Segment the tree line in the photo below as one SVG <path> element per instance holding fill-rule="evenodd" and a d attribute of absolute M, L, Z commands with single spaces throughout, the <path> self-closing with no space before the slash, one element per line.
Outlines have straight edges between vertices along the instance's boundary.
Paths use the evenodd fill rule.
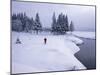
<path fill-rule="evenodd" d="M 52 32 L 57 33 L 65 34 L 67 31 L 71 31 L 71 33 L 74 29 L 73 23 L 72 20 L 69 26 L 69 23 L 67 15 L 61 14 L 63 13 L 59 14 L 58 18 L 57 19 L 54 12 L 52 19 Z"/>
<path fill-rule="evenodd" d="M 29 18 L 25 13 L 23 14 L 24 13 L 19 13 L 17 14 L 13 14 L 12 17 L 12 29 L 13 31 L 22 32 L 22 31 L 26 32 L 30 32 L 34 30 L 35 32 L 36 30 L 36 34 L 37 33 L 42 30 L 42 25 L 40 21 L 39 14 L 37 13 L 34 21 L 33 18 Z"/>
<path fill-rule="evenodd" d="M 22 32 L 22 31 L 27 32 L 32 32 L 33 31 L 37 33 L 38 35 L 38 32 L 41 32 L 43 28 L 41 23 L 40 18 L 38 13 L 36 13 L 35 20 L 34 19 L 27 16 L 26 13 L 20 13 L 16 14 L 13 14 L 12 17 L 12 26 L 11 27 L 13 31 Z M 58 17 L 57 19 L 54 12 L 52 18 L 51 31 L 52 33 L 56 33 L 63 34 L 67 32 L 68 31 L 73 31 L 74 29 L 73 23 L 72 20 L 69 26 L 69 24 L 67 15 L 62 14 L 62 13 L 58 15 Z"/>

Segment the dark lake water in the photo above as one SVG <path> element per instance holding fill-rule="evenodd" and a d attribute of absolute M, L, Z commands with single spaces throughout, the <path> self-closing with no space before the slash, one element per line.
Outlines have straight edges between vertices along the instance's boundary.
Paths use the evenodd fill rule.
<path fill-rule="evenodd" d="M 88 69 L 96 69 L 96 42 L 95 41 L 97 40 L 93 39 L 89 39 L 81 38 L 84 42 L 85 43 L 79 46 L 80 47 L 80 51 L 74 55 L 80 60 L 78 61 L 81 61 L 87 68 Z"/>

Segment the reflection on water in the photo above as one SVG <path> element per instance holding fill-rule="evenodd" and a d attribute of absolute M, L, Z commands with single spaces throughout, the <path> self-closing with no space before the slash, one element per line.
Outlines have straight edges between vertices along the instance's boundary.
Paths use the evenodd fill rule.
<path fill-rule="evenodd" d="M 81 38 L 84 42 L 85 43 L 79 46 L 80 47 L 80 51 L 74 55 L 88 68 L 86 69 L 96 69 L 96 42 L 95 41 L 97 40 L 89 39 Z"/>

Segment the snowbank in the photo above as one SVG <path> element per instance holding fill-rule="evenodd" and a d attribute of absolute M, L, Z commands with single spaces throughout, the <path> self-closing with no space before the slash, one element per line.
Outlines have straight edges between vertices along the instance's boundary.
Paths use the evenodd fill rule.
<path fill-rule="evenodd" d="M 66 39 L 72 41 L 73 42 L 77 45 L 79 45 L 83 43 L 83 40 L 79 39 L 80 38 L 73 36 L 75 35 L 68 35 L 67 34 Z"/>
<path fill-rule="evenodd" d="M 96 39 L 95 36 L 95 32 L 87 32 L 79 31 L 75 31 L 71 33 L 74 35 L 80 37 L 92 39 Z"/>
<path fill-rule="evenodd" d="M 50 35 L 46 36 L 40 35 L 34 35 L 36 36 L 26 33 L 19 33 L 21 34 L 14 32 L 12 32 L 12 73 L 20 73 L 37 72 L 41 72 L 54 71 L 69 70 L 73 70 L 86 69 L 86 67 L 73 55 L 80 50 L 78 46 L 73 42 L 67 39 L 66 40 L 66 36 L 54 36 Z M 22 44 L 17 44 L 15 43 L 18 36 Z M 44 38 L 45 36 L 47 39 L 47 44 L 45 45 L 43 40 Z"/>

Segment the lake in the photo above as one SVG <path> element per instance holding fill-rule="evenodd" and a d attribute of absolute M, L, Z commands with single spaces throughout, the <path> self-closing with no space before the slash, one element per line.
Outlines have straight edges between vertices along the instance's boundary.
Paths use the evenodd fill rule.
<path fill-rule="evenodd" d="M 80 51 L 79 52 L 75 54 L 76 58 L 81 62 L 88 68 L 86 69 L 96 69 L 96 40 L 94 39 L 90 39 L 80 38 L 85 42 L 81 45 L 79 45 L 80 49 Z"/>

